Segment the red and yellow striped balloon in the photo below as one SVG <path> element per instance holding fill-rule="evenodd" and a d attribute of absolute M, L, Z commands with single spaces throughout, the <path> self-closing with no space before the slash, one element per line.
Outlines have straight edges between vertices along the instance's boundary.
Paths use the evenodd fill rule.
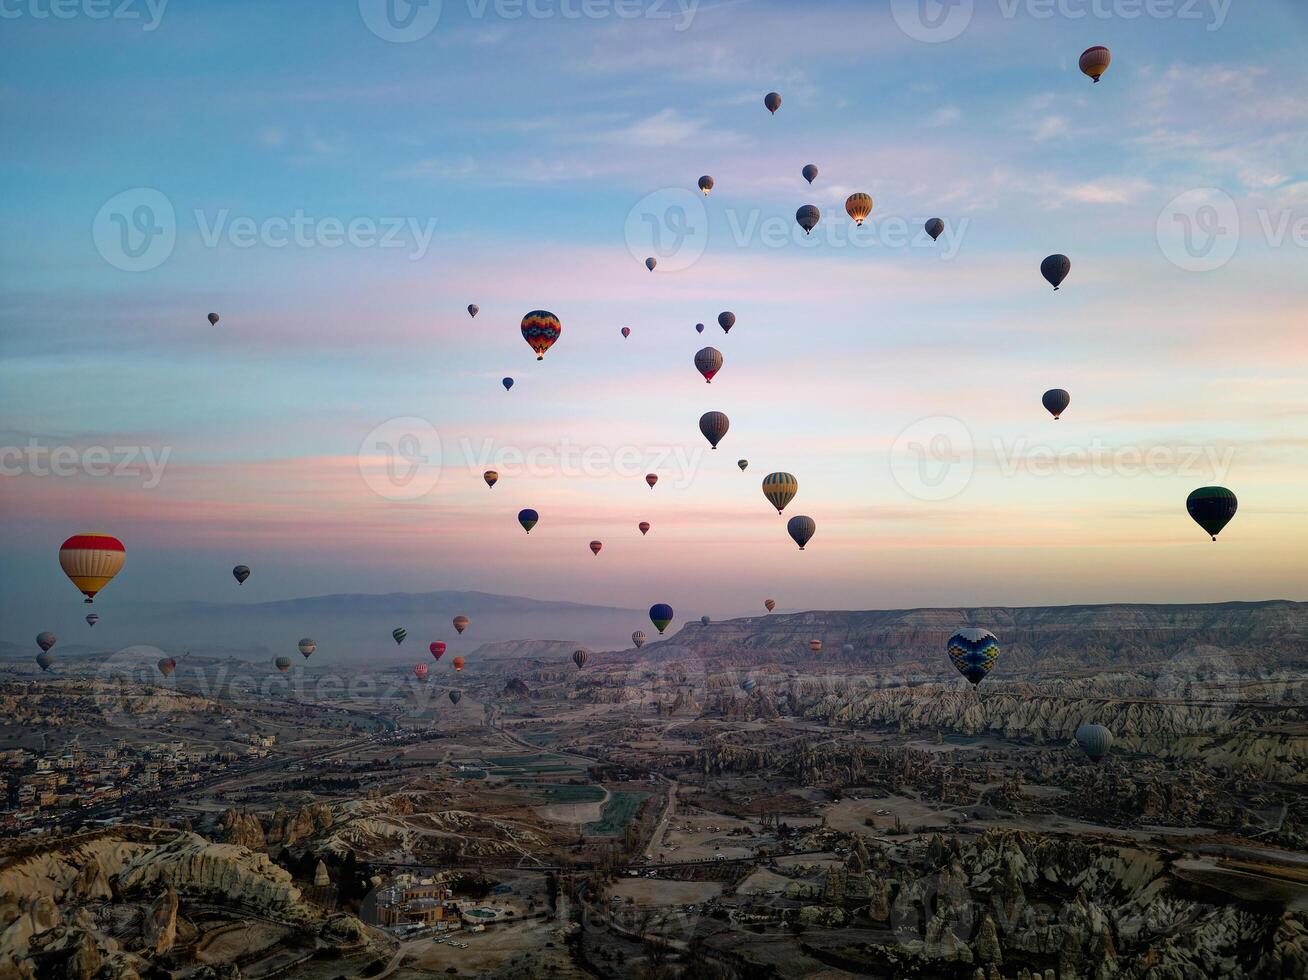
<path fill-rule="evenodd" d="M 111 535 L 96 533 L 80 533 L 69 538 L 61 545 L 59 556 L 61 568 L 71 581 L 86 597 L 86 603 L 92 602 L 97 593 L 121 570 L 125 561 L 125 548 L 121 541 Z"/>

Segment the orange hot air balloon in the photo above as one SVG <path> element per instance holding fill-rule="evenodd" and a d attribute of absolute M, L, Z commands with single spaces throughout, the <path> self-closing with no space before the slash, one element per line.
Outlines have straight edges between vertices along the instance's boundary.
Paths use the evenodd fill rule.
<path fill-rule="evenodd" d="M 69 538 L 61 545 L 59 556 L 61 568 L 71 581 L 86 597 L 86 602 L 91 603 L 96 595 L 122 569 L 125 559 L 125 549 L 121 541 L 110 535 L 98 533 L 80 533 Z"/>
<path fill-rule="evenodd" d="M 590 550 L 592 551 L 594 555 L 598 556 L 603 547 L 602 541 L 597 540 L 592 540 L 589 545 Z"/>
<path fill-rule="evenodd" d="M 873 199 L 867 193 L 859 192 L 849 196 L 845 203 L 846 211 L 857 225 L 861 225 L 873 209 Z"/>
<path fill-rule="evenodd" d="M 823 645 L 823 641 L 819 639 L 813 639 L 808 642 L 809 651 L 815 654 L 821 652 Z"/>
<path fill-rule="evenodd" d="M 426 679 L 428 672 L 428 665 L 425 663 L 418 663 L 414 665 L 413 671 L 416 678 L 421 681 Z"/>
<path fill-rule="evenodd" d="M 1111 63 L 1111 53 L 1107 47 L 1096 45 L 1085 50 L 1079 58 L 1079 69 L 1097 84 Z"/>
<path fill-rule="evenodd" d="M 453 667 L 455 671 L 462 671 L 466 663 L 465 659 L 461 656 L 457 656 L 452 660 Z"/>
<path fill-rule="evenodd" d="M 638 523 L 638 528 L 642 535 L 646 535 L 651 527 L 650 523 L 646 521 L 642 521 Z"/>
<path fill-rule="evenodd" d="M 659 478 L 655 473 L 651 473 L 646 475 L 645 479 L 649 487 L 653 489 L 657 483 Z"/>
<path fill-rule="evenodd" d="M 773 611 L 776 607 L 776 603 L 774 599 L 769 598 L 764 601 L 765 608 L 769 613 Z"/>
<path fill-rule="evenodd" d="M 459 634 L 463 633 L 470 623 L 469 617 L 463 615 L 459 615 L 453 618 L 452 624 Z"/>

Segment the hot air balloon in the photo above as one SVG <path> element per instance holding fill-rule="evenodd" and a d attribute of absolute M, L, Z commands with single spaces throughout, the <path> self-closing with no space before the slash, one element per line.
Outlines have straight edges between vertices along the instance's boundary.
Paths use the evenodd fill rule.
<path fill-rule="evenodd" d="M 299 651 L 306 660 L 316 651 L 317 643 L 313 638 L 306 637 L 301 639 L 298 644 Z"/>
<path fill-rule="evenodd" d="M 996 637 L 989 631 L 977 628 L 965 628 L 957 632 L 950 637 L 946 644 L 949 657 L 956 669 L 975 687 L 984 679 L 992 668 L 999 654 L 999 647 Z"/>
<path fill-rule="evenodd" d="M 765 608 L 769 613 L 774 610 L 776 606 L 776 600 L 769 598 L 764 601 Z"/>
<path fill-rule="evenodd" d="M 475 304 L 469 304 L 467 307 L 467 311 L 472 318 L 476 317 L 479 311 L 479 307 Z"/>
<path fill-rule="evenodd" d="M 407 630 L 403 628 L 397 628 L 392 631 L 392 636 L 397 645 L 401 644 L 407 635 Z"/>
<path fill-rule="evenodd" d="M 90 604 L 96 595 L 122 569 L 125 559 L 125 549 L 121 541 L 110 535 L 98 533 L 80 533 L 69 538 L 60 546 L 59 557 L 60 565 L 65 574 L 86 597 L 85 601 Z"/>
<path fill-rule="evenodd" d="M 792 474 L 785 472 L 774 472 L 765 476 L 762 482 L 762 490 L 765 497 L 777 510 L 779 515 L 797 494 L 798 488 L 797 478 Z"/>
<path fill-rule="evenodd" d="M 413 672 L 416 678 L 420 681 L 425 681 L 429 669 L 427 664 L 421 662 L 414 665 Z"/>
<path fill-rule="evenodd" d="M 738 467 L 742 472 L 747 469 L 749 464 L 748 460 L 744 459 L 741 459 L 736 462 Z"/>
<path fill-rule="evenodd" d="M 244 585 L 246 579 L 250 577 L 250 565 L 237 565 L 232 571 L 232 578 L 236 579 L 236 585 Z"/>
<path fill-rule="evenodd" d="M 1186 503 L 1188 513 L 1215 541 L 1216 537 L 1235 515 L 1238 503 L 1236 495 L 1228 489 L 1220 486 L 1210 486 L 1196 489 L 1189 494 Z"/>
<path fill-rule="evenodd" d="M 445 652 L 447 648 L 447 644 L 442 641 L 434 641 L 429 646 L 429 650 L 434 658 L 438 661 Z"/>
<path fill-rule="evenodd" d="M 755 679 L 751 677 L 746 677 L 740 681 L 740 688 L 747 694 L 752 694 L 755 689 L 756 689 L 757 683 Z"/>
<path fill-rule="evenodd" d="M 488 470 L 483 473 L 483 479 L 489 488 L 493 488 L 498 481 L 499 476 L 496 470 Z"/>
<path fill-rule="evenodd" d="M 211 325 L 215 325 L 219 322 L 220 318 L 219 314 L 212 312 L 207 317 L 208 321 Z"/>
<path fill-rule="evenodd" d="M 156 665 L 158 670 L 165 678 L 171 676 L 174 672 L 178 663 L 173 657 L 166 657 L 159 660 Z"/>
<path fill-rule="evenodd" d="M 730 329 L 736 324 L 736 318 L 735 314 L 729 311 L 724 311 L 719 314 L 717 319 L 719 325 L 724 331 L 724 333 L 729 333 Z"/>
<path fill-rule="evenodd" d="M 631 636 L 632 641 L 635 647 L 638 649 L 643 646 L 646 640 L 646 634 L 640 630 L 635 630 Z"/>
<path fill-rule="evenodd" d="M 1070 260 L 1067 256 L 1060 254 L 1054 254 L 1047 257 L 1042 261 L 1040 269 L 1042 276 L 1057 290 L 1070 272 Z"/>
<path fill-rule="evenodd" d="M 52 654 L 43 651 L 42 653 L 38 654 L 35 660 L 38 666 L 44 671 L 49 671 L 55 662 L 55 659 Z"/>
<path fill-rule="evenodd" d="M 462 692 L 458 690 L 451 690 L 448 695 L 450 701 L 453 705 L 457 705 L 460 701 L 462 697 Z"/>
<path fill-rule="evenodd" d="M 1097 84 L 1111 63 L 1111 53 L 1108 48 L 1101 45 L 1097 45 L 1084 50 L 1079 59 L 1079 69 Z"/>
<path fill-rule="evenodd" d="M 808 643 L 808 648 L 811 653 L 820 653 L 823 647 L 823 641 L 815 638 L 810 640 Z"/>
<path fill-rule="evenodd" d="M 650 488 L 653 489 L 657 483 L 659 478 L 655 473 L 650 473 L 646 475 L 645 480 Z"/>
<path fill-rule="evenodd" d="M 504 377 L 501 382 L 503 386 L 506 391 L 510 390 L 514 385 L 514 379 L 510 377 Z"/>
<path fill-rule="evenodd" d="M 275 659 L 274 664 L 275 667 L 279 672 L 284 673 L 288 672 L 292 665 L 292 661 L 289 657 L 281 656 Z"/>
<path fill-rule="evenodd" d="M 465 615 L 458 615 L 453 618 L 452 623 L 457 632 L 461 635 L 470 624 L 470 619 Z"/>
<path fill-rule="evenodd" d="M 698 183 L 699 188 L 706 197 L 714 187 L 714 179 L 708 175 L 704 175 L 699 178 Z"/>
<path fill-rule="evenodd" d="M 1102 725 L 1097 724 L 1083 723 L 1075 730 L 1075 738 L 1080 747 L 1093 762 L 1098 763 L 1111 749 L 1113 742 L 1113 737 L 1110 731 Z"/>
<path fill-rule="evenodd" d="M 697 323 L 695 327 L 697 333 L 703 333 L 704 327 L 704 323 Z"/>
<path fill-rule="evenodd" d="M 456 672 L 461 671 L 464 669 L 466 662 L 462 656 L 456 656 L 452 662 L 453 667 Z"/>
<path fill-rule="evenodd" d="M 1067 407 L 1070 402 L 1070 395 L 1065 389 L 1050 389 L 1042 395 L 1042 405 L 1052 414 L 1055 420 L 1059 419 L 1061 414 Z"/>
<path fill-rule="evenodd" d="M 651 527 L 650 523 L 646 521 L 641 521 L 638 525 L 638 529 L 643 536 L 647 534 Z"/>
<path fill-rule="evenodd" d="M 938 218 L 931 218 L 926 222 L 924 227 L 926 232 L 933 240 L 937 240 L 944 230 L 944 224 L 942 220 Z"/>
<path fill-rule="evenodd" d="M 703 376 L 708 384 L 713 378 L 723 365 L 723 357 L 720 351 L 710 346 L 701 349 L 694 355 L 694 362 L 695 366 Z"/>
<path fill-rule="evenodd" d="M 780 94 L 776 92 L 769 92 L 764 98 L 764 105 L 773 115 L 779 108 L 783 99 Z"/>
<path fill-rule="evenodd" d="M 853 644 L 847 643 L 843 645 L 842 650 L 846 655 L 850 655 L 855 652 L 855 648 Z"/>
<path fill-rule="evenodd" d="M 800 552 L 805 550 L 805 546 L 815 533 L 816 525 L 811 517 L 799 515 L 788 520 L 787 530 L 792 539 L 798 544 Z"/>
<path fill-rule="evenodd" d="M 588 659 L 588 653 L 583 649 L 579 649 L 573 652 L 572 659 L 575 665 L 579 668 L 583 668 Z"/>
<path fill-rule="evenodd" d="M 37 635 L 36 640 L 37 644 L 44 653 L 48 651 L 57 643 L 57 637 L 53 632 L 47 631 L 43 631 Z"/>
<path fill-rule="evenodd" d="M 652 622 L 658 630 L 661 635 L 674 618 L 674 612 L 671 606 L 665 603 L 659 603 L 652 606 L 649 611 L 649 615 Z"/>
<path fill-rule="evenodd" d="M 620 332 L 624 339 L 629 337 L 631 333 L 630 327 L 622 327 Z"/>
<path fill-rule="evenodd" d="M 819 171 L 816 165 L 810 163 L 804 166 L 801 172 L 805 180 L 810 184 L 815 180 L 818 175 Z"/>
<path fill-rule="evenodd" d="M 700 619 L 701 625 L 706 626 L 710 625 L 712 619 L 707 615 L 702 615 Z"/>
<path fill-rule="evenodd" d="M 846 198 L 845 207 L 847 212 L 857 225 L 861 225 L 873 209 L 873 200 L 870 195 L 862 192 L 857 192 Z"/>
<path fill-rule="evenodd" d="M 92 627 L 98 622 L 100 617 L 94 612 L 86 615 L 85 619 L 89 626 Z"/>
<path fill-rule="evenodd" d="M 699 423 L 700 431 L 709 442 L 712 448 L 716 450 L 718 444 L 728 431 L 729 427 L 729 419 L 723 412 L 711 411 L 701 416 Z"/>
<path fill-rule="evenodd" d="M 647 257 L 644 264 L 647 269 L 652 272 L 657 265 L 657 260 L 653 257 Z"/>
<path fill-rule="evenodd" d="M 797 222 L 805 231 L 807 236 L 818 223 L 820 219 L 820 210 L 814 205 L 810 204 L 806 204 L 797 209 L 795 217 Z"/>
<path fill-rule="evenodd" d="M 526 314 L 521 321 L 521 334 L 537 356 L 538 361 L 543 359 L 544 353 L 554 345 L 561 333 L 561 323 L 553 313 L 542 310 L 535 310 Z"/>
<path fill-rule="evenodd" d="M 592 540 L 589 545 L 590 549 L 595 556 L 598 556 L 603 547 L 602 541 L 596 540 Z"/>
<path fill-rule="evenodd" d="M 538 523 L 539 517 L 538 513 L 533 509 L 528 508 L 520 510 L 517 516 L 518 521 L 525 531 L 529 534 L 532 528 Z"/>

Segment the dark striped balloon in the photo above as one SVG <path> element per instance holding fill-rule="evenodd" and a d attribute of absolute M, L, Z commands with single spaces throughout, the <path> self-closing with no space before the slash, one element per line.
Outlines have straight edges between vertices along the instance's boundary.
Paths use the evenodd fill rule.
<path fill-rule="evenodd" d="M 696 367 L 705 379 L 708 384 L 723 366 L 723 355 L 715 348 L 710 346 L 701 349 L 695 354 L 694 361 Z"/>
<path fill-rule="evenodd" d="M 1099 762 L 1109 751 L 1113 743 L 1113 737 L 1110 731 L 1102 725 L 1086 723 L 1077 727 L 1075 734 L 1075 738 L 1080 747 L 1093 762 Z"/>
<path fill-rule="evenodd" d="M 1189 494 L 1186 505 L 1189 515 L 1216 541 L 1216 537 L 1234 516 L 1237 510 L 1238 502 L 1235 494 L 1227 488 L 1218 486 L 1210 486 L 1196 489 Z"/>
<path fill-rule="evenodd" d="M 808 235 L 820 220 L 820 211 L 815 205 L 807 204 L 796 210 L 796 222 L 803 228 Z"/>
<path fill-rule="evenodd" d="M 715 451 L 718 444 L 728 431 L 729 427 L 729 419 L 723 412 L 712 411 L 702 415 L 699 424 L 700 430 L 712 447 Z"/>
<path fill-rule="evenodd" d="M 777 510 L 779 515 L 798 492 L 798 481 L 794 475 L 786 472 L 774 472 L 765 476 L 762 482 L 762 490 L 766 498 Z"/>
<path fill-rule="evenodd" d="M 1052 286 L 1057 291 L 1070 272 L 1070 260 L 1066 255 L 1054 254 L 1046 257 L 1042 262 L 1040 269 L 1042 275 Z"/>
<path fill-rule="evenodd" d="M 797 515 L 789 520 L 787 526 L 788 533 L 798 546 L 800 551 L 804 551 L 806 545 L 812 538 L 816 529 L 816 525 L 812 518 L 802 515 Z"/>
<path fill-rule="evenodd" d="M 1065 389 L 1050 389 L 1042 395 L 1042 404 L 1053 416 L 1055 420 L 1059 419 L 1062 412 L 1066 410 L 1070 402 L 1070 395 Z"/>

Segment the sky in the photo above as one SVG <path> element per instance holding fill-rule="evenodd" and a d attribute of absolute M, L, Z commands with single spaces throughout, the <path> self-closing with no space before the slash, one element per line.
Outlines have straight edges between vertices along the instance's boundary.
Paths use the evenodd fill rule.
<path fill-rule="evenodd" d="M 127 567 L 97 602 L 198 599 L 249 602 L 328 593 L 469 589 L 632 608 L 663 600 L 734 615 L 758 612 L 766 595 L 788 609 L 1308 598 L 1308 523 L 1302 490 L 1308 457 L 1308 69 L 1308 8 L 1292 0 L 983 0 L 823 3 L 513 0 L 307 2 L 7 0 L 0 12 L 0 412 L 3 638 L 20 638 L 86 611 L 56 563 L 59 542 L 76 531 L 112 532 L 127 544 Z M 1185 515 L 1186 494 L 1209 483 L 1232 487 L 1241 508 L 1216 545 Z M 519 335 L 524 312 L 554 311 L 564 333 L 540 363 Z M 774 469 L 796 474 L 801 492 L 781 518 L 764 501 L 759 481 Z M 1108 45 L 1114 62 L 1096 86 L 1076 68 L 1081 50 Z M 701 345 L 719 348 L 726 364 L 709 388 L 692 366 Z M 698 433 L 698 418 L 716 409 L 732 421 L 717 452 Z M 1047 254 L 1068 254 L 1072 273 L 1056 293 L 1038 273 Z M 791 515 L 811 515 L 818 533 L 802 553 L 784 532 Z M 874 196 L 873 216 L 856 230 L 842 206 L 855 190 Z M 1039 399 L 1054 386 L 1071 392 L 1070 409 L 1054 422 Z M 795 226 L 794 209 L 811 202 L 822 216 L 810 237 Z M 530 537 L 515 522 L 524 506 L 542 514 Z M 930 216 L 947 226 L 935 243 L 920 230 Z M 238 562 L 256 571 L 239 589 L 229 574 Z M 761 100 L 774 89 L 785 101 L 771 116 Z M 721 310 L 738 316 L 730 335 L 715 324 Z"/>

